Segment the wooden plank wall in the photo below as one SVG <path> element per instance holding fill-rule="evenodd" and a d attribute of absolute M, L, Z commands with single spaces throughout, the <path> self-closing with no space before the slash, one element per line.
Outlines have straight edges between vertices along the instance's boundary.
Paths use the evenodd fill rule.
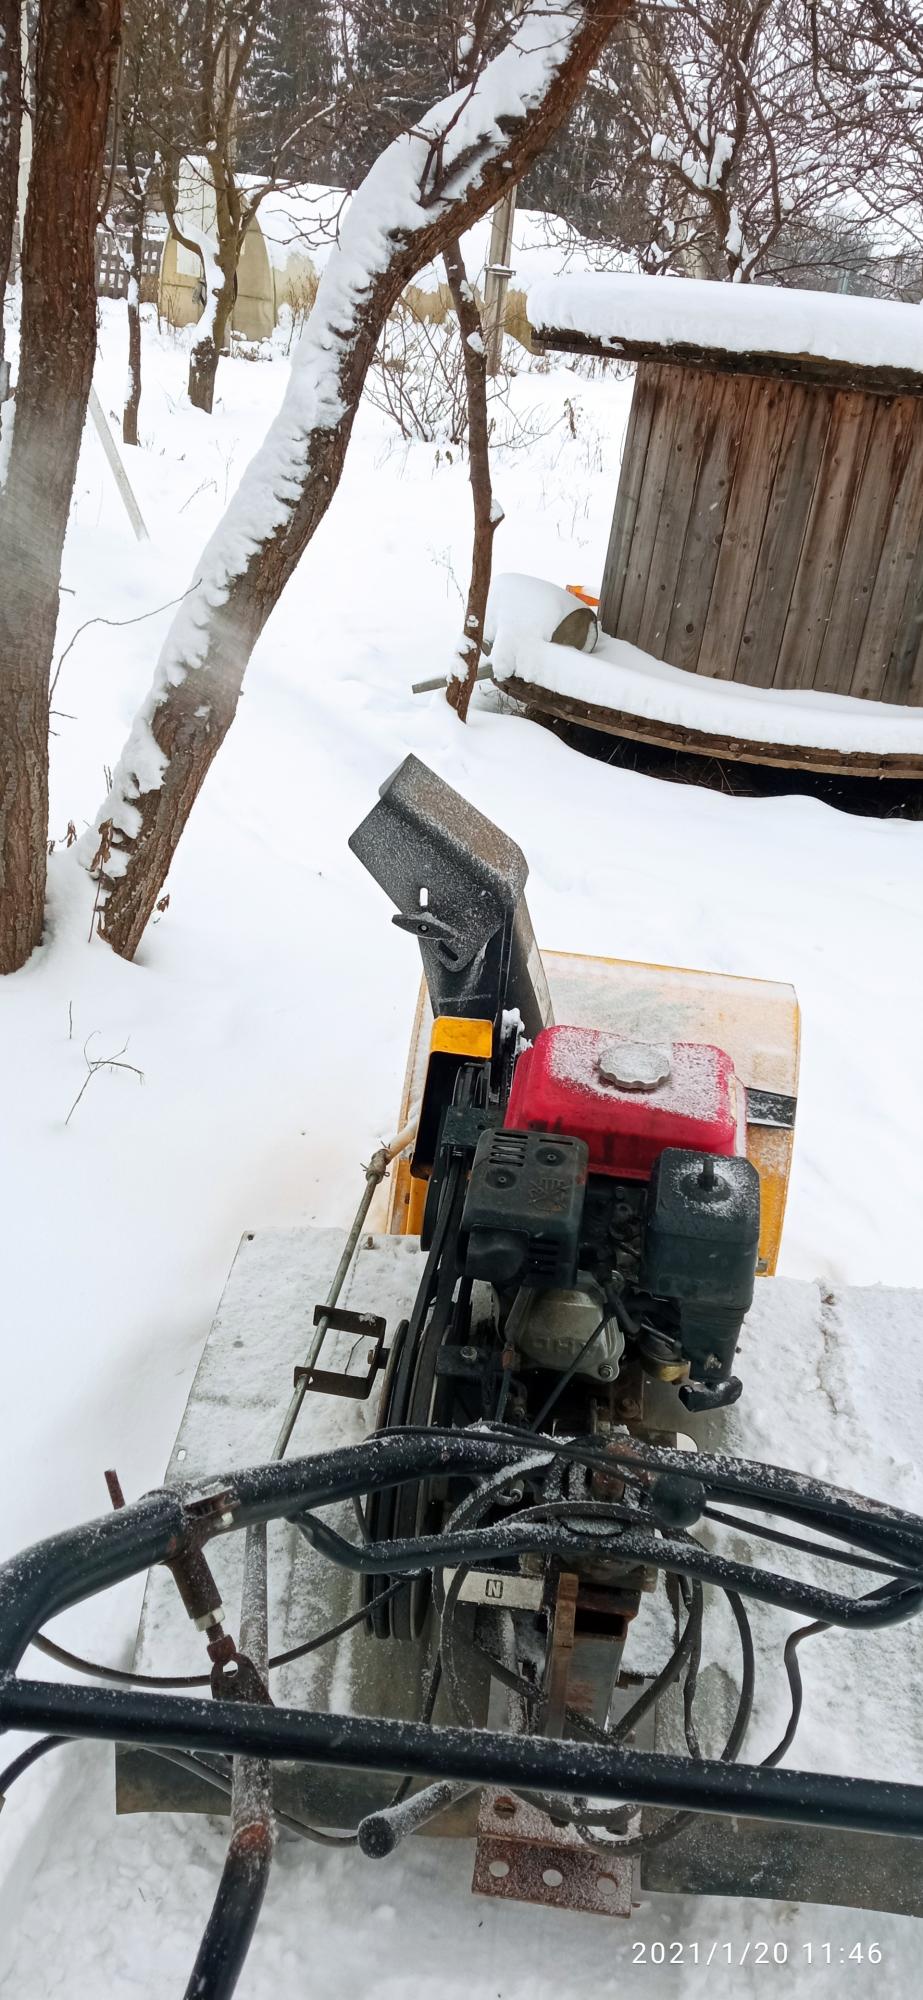
<path fill-rule="evenodd" d="M 680 667 L 764 687 L 811 688 L 923 706 L 923 397 L 885 395 L 645 362 L 637 373 L 601 595 L 602 629 Z"/>

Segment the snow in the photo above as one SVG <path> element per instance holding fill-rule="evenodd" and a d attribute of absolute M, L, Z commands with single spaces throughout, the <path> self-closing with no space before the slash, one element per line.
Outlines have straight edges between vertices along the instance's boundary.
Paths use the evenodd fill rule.
<path fill-rule="evenodd" d="M 68 821 L 92 823 L 101 779 L 144 695 L 169 608 L 142 624 L 91 626 L 66 658 L 54 699 L 49 940 L 21 973 L 0 983 L 0 1090 L 5 1114 L 3 1552 L 104 1507 L 103 1467 L 115 1464 L 131 1496 L 160 1480 L 226 1275 L 245 1229 L 349 1223 L 372 1146 L 395 1122 L 419 976 L 417 952 L 345 845 L 385 778 L 412 749 L 519 841 L 530 862 L 529 904 L 539 941 L 550 947 L 794 981 L 803 1011 L 802 1082 L 782 1273 L 825 1285 L 921 1286 L 919 997 L 923 976 L 923 825 L 844 816 L 806 797 L 744 799 L 655 781 L 584 758 L 480 692 L 463 730 L 440 695 L 414 699 L 409 687 L 450 660 L 471 551 L 467 465 L 428 445 L 404 443 L 378 410 L 360 412 L 340 492 L 256 648 L 238 715 L 197 803 L 169 878 L 170 906 L 150 927 L 134 965 L 116 959 L 91 933 L 92 886 L 62 843 Z M 624 1927 L 469 1898 L 470 1848 L 434 1840 L 381 1867 L 282 1843 L 241 2000 L 300 1992 L 308 1952 L 327 2000 L 496 2000 L 593 2000 L 616 1985 L 633 2000 L 811 1992 L 814 2000 L 863 1989 L 868 1970 L 839 1965 L 839 1946 L 881 1940 L 889 1991 L 916 1991 L 920 1932 L 905 1919 L 722 1900 L 650 1902 Z M 63 1749 L 21 1781 L 0 1818 L 0 1982 L 23 2000 L 148 2000 L 182 1990 L 216 1881 L 225 1836 L 205 1821 L 113 1819 L 111 1752 L 89 1746 Z M 136 544 L 92 428 L 86 434 L 64 562 L 59 654 L 86 618 L 137 618 L 176 599 L 277 406 L 289 363 L 221 360 L 214 418 L 190 410 L 184 392 L 190 334 L 158 337 L 145 307 L 141 450 L 125 455 L 152 538 Z M 497 537 L 497 565 L 561 580 L 600 578 L 630 384 L 547 366 L 516 375 L 509 398 L 535 442 L 497 453 L 507 512 Z M 855 1467 L 852 1483 L 919 1504 L 917 1459 L 897 1425 L 920 1422 L 914 1365 L 881 1379 L 874 1288 L 862 1369 L 845 1380 L 832 1317 L 824 1369 L 784 1291 L 758 1366 L 766 1403 L 783 1383 L 788 1462 L 815 1470 L 822 1410 L 842 1412 L 844 1449 L 874 1428 L 874 1452 Z M 58 1620 L 61 1641 L 125 1664 L 136 1628 L 141 1590 L 132 1583 Z M 121 409 L 126 334 L 124 308 L 103 300 L 96 386 L 108 415 Z M 703 1961 L 710 1945 L 728 1938 L 736 1958 L 759 1938 L 787 1940 L 790 1964 L 762 1971 Z M 125 1054 L 145 1075 L 98 1071 L 64 1128 L 86 1072 L 82 1046 L 92 1055 Z M 685 1940 L 685 1963 L 634 1966 L 635 1945 Z M 805 1670 L 817 1702 L 839 1638 L 829 1637 Z M 893 1669 L 895 1743 L 913 1696 Z M 843 1725 L 844 1761 L 868 1722 Z M 584 672 L 594 661 L 549 648 Z"/>
<path fill-rule="evenodd" d="M 326 266 L 354 198 L 344 190 L 319 183 L 302 183 L 270 190 L 259 203 L 258 221 L 272 265 L 283 274 L 294 258 L 304 257 L 319 274 Z M 514 218 L 511 259 L 515 289 L 544 277 L 554 277 L 566 270 L 589 271 L 611 267 L 615 257 L 611 248 L 585 239 L 560 217 L 541 211 L 517 209 Z M 489 214 L 461 235 L 463 261 L 472 282 L 482 288 L 488 260 L 492 219 Z M 415 293 L 436 295 L 444 289 L 447 280 L 440 260 L 424 265 L 412 281 Z M 248 195 L 263 185 L 258 176 L 240 174 L 240 185 Z"/>
<path fill-rule="evenodd" d="M 513 290 L 527 290 L 542 279 L 552 279 L 565 272 L 588 273 L 610 268 L 622 260 L 612 248 L 583 237 L 570 225 L 554 214 L 518 208 L 514 214 L 510 264 L 513 274 L 509 282 Z M 489 214 L 462 235 L 461 244 L 464 263 L 470 281 L 482 291 L 489 259 L 492 219 Z M 424 266 L 413 280 L 414 289 L 424 294 L 437 294 L 445 285 L 445 275 L 440 261 Z"/>
<path fill-rule="evenodd" d="M 580 16 L 547 0 L 532 0 L 511 40 L 485 67 L 474 90 L 461 90 L 435 106 L 378 157 L 352 201 L 295 353 L 282 407 L 250 463 L 218 529 L 208 543 L 168 635 L 150 689 L 115 771 L 96 824 L 111 821 L 113 842 L 110 878 L 125 868 L 121 837 L 138 833 L 137 797 L 162 783 L 164 765 L 152 751 L 151 724 L 168 691 L 206 660 L 213 613 L 227 602 L 231 586 L 256 552 L 289 524 L 310 464 L 312 435 L 335 429 L 347 414 L 340 392 L 340 375 L 359 333 L 362 311 L 377 277 L 388 268 L 397 242 L 426 227 L 437 208 L 447 209 L 479 182 L 483 165 L 505 145 L 504 127 L 543 98 L 576 33 Z M 211 287 L 207 227 L 196 233 Z M 88 861 L 96 846 L 95 829 L 81 848 Z M 438 157 L 441 193 L 428 183 Z M 209 306 L 194 335 L 199 345 Z"/>
<path fill-rule="evenodd" d="M 485 638 L 495 652 L 496 659 L 504 663 L 520 641 L 527 639 L 550 642 L 559 625 L 579 607 L 580 600 L 564 587 L 543 579 L 520 573 L 501 572 L 492 579 L 485 621 Z M 593 630 L 592 625 L 587 637 L 588 650 L 592 650 Z"/>
<path fill-rule="evenodd" d="M 295 256 L 305 256 L 318 272 L 324 267 L 336 243 L 340 224 L 348 209 L 350 198 L 344 190 L 323 184 L 301 183 L 269 190 L 263 195 L 257 213 L 257 224 L 264 238 L 271 264 L 283 273 Z M 240 185 L 250 195 L 265 184 L 258 176 L 240 174 Z"/>
<path fill-rule="evenodd" d="M 545 587 L 536 579 L 520 579 L 537 585 L 534 594 L 526 592 L 503 621 L 492 655 L 493 673 L 498 682 L 513 676 L 568 697 L 654 721 L 731 738 L 849 752 L 923 755 L 923 709 L 809 690 L 763 689 L 678 669 L 626 642 L 601 634 L 591 656 L 547 642 L 548 635 L 538 628 Z"/>
<path fill-rule="evenodd" d="M 529 319 L 536 332 L 572 332 L 619 352 L 622 343 L 653 342 L 667 349 L 674 344 L 740 354 L 804 355 L 865 366 L 897 368 L 923 375 L 923 322 L 916 306 L 890 301 L 760 285 L 726 286 L 702 279 L 609 272 L 541 279 L 528 288 Z"/>

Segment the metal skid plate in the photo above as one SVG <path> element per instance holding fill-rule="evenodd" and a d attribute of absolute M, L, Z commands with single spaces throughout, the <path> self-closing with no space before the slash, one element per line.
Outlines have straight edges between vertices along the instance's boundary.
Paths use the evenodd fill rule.
<path fill-rule="evenodd" d="M 923 1318 L 917 1293 L 876 1288 L 833 1291 L 816 1283 L 776 1280 L 759 1285 L 741 1342 L 742 1400 L 726 1413 L 682 1420 L 701 1446 L 795 1467 L 918 1510 L 923 1506 L 923 1472 L 917 1443 L 923 1434 Z M 325 1294 L 345 1240 L 337 1229 L 262 1230 L 243 1239 L 198 1370 L 167 1475 L 173 1481 L 229 1471 L 269 1455 L 289 1396 L 292 1373 L 309 1345 L 314 1302 Z M 919 1843 L 715 1817 L 644 1857 L 641 1891 L 768 1896 L 923 1914 Z M 815 1638 L 803 1651 L 804 1714 L 795 1754 L 802 1767 L 911 1780 L 923 1777 L 923 1723 L 917 1690 L 923 1674 L 923 1620 L 860 1637 L 841 1630 Z M 418 1714 L 426 1656 L 420 1647 L 383 1645 L 358 1627 L 336 1645 L 279 1670 L 273 1690 L 284 1703 L 389 1716 Z M 355 1578 L 324 1566 L 298 1533 L 279 1523 L 270 1533 L 271 1649 L 285 1649 L 356 1609 Z M 383 1313 L 390 1333 L 409 1309 L 420 1277 L 421 1255 L 416 1239 L 378 1236 L 363 1242 L 343 1303 L 348 1310 Z M 394 1789 L 388 1777 L 282 1765 L 277 1779 L 279 1802 L 326 1825 L 351 1826 Z M 133 1665 L 154 1674 L 201 1672 L 204 1651 L 165 1569 L 149 1577 Z M 118 1809 L 215 1811 L 215 1794 L 175 1766 L 126 1747 L 116 1752 Z M 780 1650 L 786 1622 L 768 1608 L 756 1607 L 757 1704 L 745 1754 L 757 1759 L 777 1740 L 787 1712 Z M 359 1439 L 375 1424 L 375 1404 L 316 1394 L 306 1399 L 292 1451 Z M 719 1739 L 738 1674 L 733 1624 L 717 1611 L 715 1650 L 700 1671 L 705 1740 Z M 215 1541 L 211 1558 L 232 1626 L 239 1601 L 242 1536 Z M 639 1661 L 640 1631 L 633 1625 L 624 1657 L 626 1671 L 656 1672 L 670 1639 Z M 468 1800 L 450 1818 L 433 1821 L 433 1833 L 474 1833 L 475 1809 Z M 482 1840 L 510 1839 L 510 1821 L 502 1814 L 483 1823 Z M 521 1858 L 520 1842 L 513 1874 L 531 1896 L 536 1862 Z M 568 1907 L 595 1908 L 587 1869 L 581 1892 L 569 1891 Z M 508 1897 L 521 1891 L 484 1878 L 479 1862 L 478 1890 Z M 809 1567 L 810 1559 L 777 1549 L 773 1566 Z M 655 1384 L 669 1428 L 671 1392 Z M 483 1578 L 483 1603 L 493 1602 L 496 1579 Z M 665 1716 L 656 1747 L 672 1748 Z M 540 1851 L 547 1829 L 535 1828 L 531 1845 Z M 616 1895 L 603 1883 L 607 1912 Z M 342 1532 L 353 1532 L 344 1508 Z M 550 1836 L 559 1855 L 560 1829 Z"/>
<path fill-rule="evenodd" d="M 633 1862 L 608 1858 L 586 1846 L 574 1829 L 558 1827 L 533 1804 L 494 1790 L 484 1789 L 479 1816 L 472 1888 L 475 1893 L 605 1916 L 629 1917 L 632 1909 Z"/>

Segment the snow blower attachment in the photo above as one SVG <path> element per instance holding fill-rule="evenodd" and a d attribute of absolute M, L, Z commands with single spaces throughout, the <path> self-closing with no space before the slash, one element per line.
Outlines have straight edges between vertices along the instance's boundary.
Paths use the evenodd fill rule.
<path fill-rule="evenodd" d="M 115 1741 L 120 1809 L 231 1810 L 229 1855 L 187 1993 L 216 2000 L 232 1993 L 259 1913 L 277 1830 L 381 1859 L 411 1833 L 474 1834 L 476 1891 L 627 1917 L 639 1893 L 661 1888 L 770 1895 L 923 1911 L 911 1842 L 923 1837 L 923 1787 L 784 1768 L 801 1712 L 800 1645 L 818 1630 L 876 1638 L 923 1606 L 923 1518 L 725 1448 L 748 1405 L 754 1279 L 774 1269 L 792 1141 L 798 1020 L 789 990 L 609 961 L 539 956 L 523 896 L 527 870 L 519 849 L 413 758 L 406 759 L 351 842 L 420 941 L 425 971 L 396 1141 L 373 1156 L 353 1230 L 257 1232 L 245 1238 L 196 1380 L 164 1488 L 112 1514 L 40 1545 L 0 1568 L 0 1728 L 50 1731 L 0 1774 L 0 1792 L 53 1744 L 81 1737 Z M 43 1621 L 111 1584 L 151 1569 L 133 1672 L 81 1660 L 41 1634 Z M 758 1694 L 752 1610 L 762 1631 L 772 1608 L 806 1622 L 779 1625 L 790 1720 L 760 1762 L 740 1762 Z M 28 1645 L 113 1684 L 100 1691 L 18 1675 Z M 204 1634 L 208 1670 L 164 1677 L 182 1651 L 184 1607 L 192 1665 Z M 241 1347 L 249 1350 L 246 1395 L 232 1393 Z M 706 1654 L 729 1701 L 708 1700 Z M 319 1596 L 327 1609 L 326 1630 L 304 1631 Z"/>

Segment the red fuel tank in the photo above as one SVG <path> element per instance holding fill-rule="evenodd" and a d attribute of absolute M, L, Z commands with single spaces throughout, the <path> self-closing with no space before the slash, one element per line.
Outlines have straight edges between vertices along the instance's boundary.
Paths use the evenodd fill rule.
<path fill-rule="evenodd" d="M 731 1058 L 716 1046 L 690 1043 L 652 1044 L 593 1029 L 557 1025 L 542 1031 L 517 1062 L 505 1122 L 506 1129 L 537 1129 L 579 1137 L 589 1145 L 589 1172 L 647 1180 L 657 1157 L 667 1148 L 693 1149 L 730 1156 L 741 1150 L 737 1084 Z"/>

